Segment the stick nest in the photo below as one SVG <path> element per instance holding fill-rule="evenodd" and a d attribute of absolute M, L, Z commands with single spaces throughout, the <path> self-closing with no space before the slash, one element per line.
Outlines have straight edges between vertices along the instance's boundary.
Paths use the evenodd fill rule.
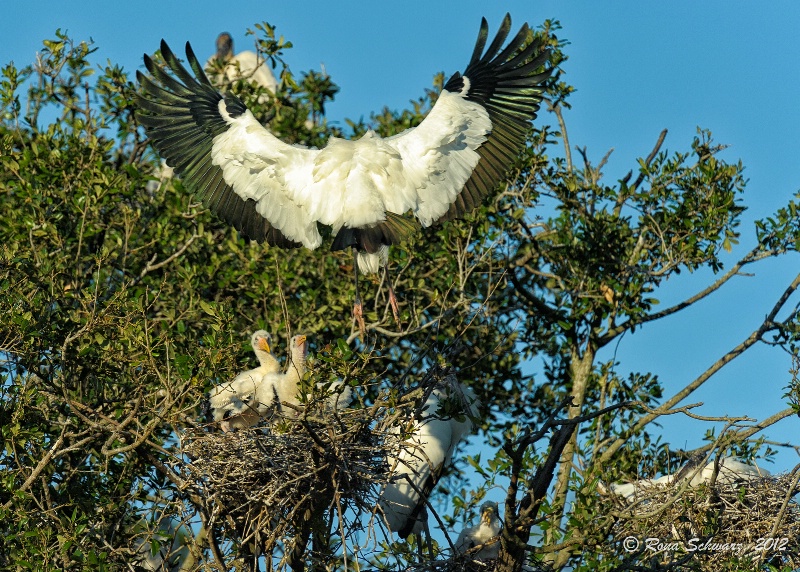
<path fill-rule="evenodd" d="M 196 493 L 206 500 L 210 511 L 244 541 L 254 541 L 269 551 L 279 541 L 297 533 L 300 527 L 335 506 L 341 516 L 347 508 L 372 510 L 375 504 L 374 483 L 387 479 L 386 450 L 382 432 L 375 429 L 368 409 L 329 411 L 322 405 L 311 404 L 298 418 L 275 418 L 259 427 L 227 433 L 199 431 L 185 438 L 184 451 L 192 461 L 183 467 Z"/>
<path fill-rule="evenodd" d="M 467 554 L 460 554 L 444 560 L 432 560 L 417 564 L 407 569 L 406 572 L 494 572 L 498 566 L 498 561 L 494 559 L 482 558 L 474 558 Z M 523 565 L 522 572 L 554 572 L 554 569 L 545 564 L 531 562 L 527 562 Z"/>
<path fill-rule="evenodd" d="M 622 555 L 641 564 L 645 561 L 656 570 L 696 570 L 709 571 L 755 569 L 769 564 L 779 569 L 800 567 L 800 508 L 793 498 L 799 491 L 796 474 L 762 477 L 740 482 L 696 486 L 651 486 L 639 488 L 634 501 L 610 494 L 607 502 L 612 502 L 617 519 L 610 534 L 615 541 L 609 548 L 609 556 L 618 557 Z M 639 542 L 638 549 L 631 550 L 631 545 L 621 546 L 630 536 Z"/>

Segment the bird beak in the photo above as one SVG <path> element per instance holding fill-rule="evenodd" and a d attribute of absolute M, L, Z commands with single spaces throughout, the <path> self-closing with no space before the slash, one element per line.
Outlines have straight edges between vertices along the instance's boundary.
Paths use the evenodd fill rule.
<path fill-rule="evenodd" d="M 306 343 L 307 337 L 304 335 L 299 335 L 296 344 L 298 346 L 300 346 Z"/>
<path fill-rule="evenodd" d="M 266 338 L 259 338 L 258 345 L 261 350 L 272 353 L 271 352 L 270 347 L 268 342 Z"/>

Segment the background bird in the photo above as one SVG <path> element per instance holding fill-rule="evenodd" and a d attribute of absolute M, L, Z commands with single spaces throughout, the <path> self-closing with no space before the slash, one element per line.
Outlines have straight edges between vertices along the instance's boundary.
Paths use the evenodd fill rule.
<path fill-rule="evenodd" d="M 392 479 L 386 486 L 378 502 L 388 529 L 404 538 L 413 533 L 419 535 L 424 529 L 423 513 L 427 499 L 450 463 L 457 446 L 463 437 L 473 430 L 474 426 L 470 418 L 477 415 L 477 400 L 473 392 L 456 381 L 454 376 L 448 376 L 445 387 L 435 389 L 426 401 L 418 418 L 412 421 L 411 435 L 402 443 L 398 454 L 387 457 Z M 391 432 L 399 434 L 401 428 L 395 427 Z M 457 407 L 447 407 L 449 401 L 451 406 L 454 400 Z"/>
<path fill-rule="evenodd" d="M 325 401 L 327 410 L 342 410 L 349 406 L 353 398 L 353 392 L 351 387 L 342 383 L 341 379 L 332 383 L 326 387 L 326 384 L 321 382 L 316 384 L 317 388 L 325 391 L 327 398 Z"/>
<path fill-rule="evenodd" d="M 240 373 L 231 382 L 218 385 L 212 390 L 209 400 L 213 420 L 219 422 L 223 431 L 248 427 L 258 422 L 260 414 L 256 407 L 255 396 L 264 376 L 278 372 L 281 364 L 271 352 L 271 335 L 263 330 L 259 330 L 251 335 L 251 345 L 259 363 L 259 367 Z"/>
<path fill-rule="evenodd" d="M 753 465 L 748 464 L 731 457 L 722 457 L 717 466 L 714 460 L 710 461 L 700 470 L 697 463 L 691 461 L 674 474 L 667 474 L 655 479 L 643 479 L 630 483 L 614 484 L 610 486 L 611 491 L 630 500 L 634 499 L 638 492 L 646 491 L 654 486 L 674 485 L 689 479 L 689 486 L 696 487 L 702 484 L 709 483 L 716 473 L 715 483 L 720 484 L 730 484 L 735 482 L 770 476 L 770 472 Z"/>
<path fill-rule="evenodd" d="M 147 191 L 154 194 L 158 189 L 172 178 L 174 174 L 174 170 L 168 165 L 163 158 L 160 163 L 153 172 L 154 179 L 147 182 L 146 187 Z"/>
<path fill-rule="evenodd" d="M 466 528 L 461 532 L 455 544 L 455 548 L 458 553 L 464 553 L 471 549 L 485 544 L 499 534 L 501 529 L 497 502 L 487 501 L 481 507 L 480 522 L 477 526 Z M 474 558 L 489 559 L 496 559 L 499 553 L 500 543 L 495 542 L 484 546 L 470 555 Z"/>
<path fill-rule="evenodd" d="M 417 226 L 404 215 L 411 213 L 423 227 L 457 217 L 474 209 L 497 187 L 524 146 L 531 122 L 537 114 L 550 70 L 544 68 L 550 53 L 539 40 L 529 43 L 530 30 L 526 23 L 504 48 L 512 24 L 508 14 L 487 49 L 488 24 L 483 18 L 473 54 L 463 73 L 452 75 L 425 119 L 418 126 L 386 139 L 369 130 L 358 141 L 331 137 L 322 150 L 283 143 L 257 122 L 252 113 L 231 93 L 220 94 L 209 81 L 187 42 L 186 55 L 194 75 L 190 74 L 162 39 L 160 52 L 173 76 L 144 55 L 149 77 L 137 71 L 139 85 L 137 117 L 159 152 L 211 210 L 251 239 L 282 247 L 318 248 L 322 242 L 319 225 L 332 227 L 334 250 L 352 247 L 356 253 L 355 270 L 374 272 L 386 263 L 387 247 L 407 237 Z M 355 315 L 363 332 L 361 303 L 356 282 Z M 394 311 L 398 305 L 390 292 Z"/>
<path fill-rule="evenodd" d="M 275 93 L 278 83 L 272 71 L 266 63 L 266 59 L 251 51 L 246 50 L 235 54 L 232 36 L 226 32 L 222 32 L 216 40 L 216 54 L 208 59 L 204 68 L 213 84 L 219 86 L 228 85 L 240 79 L 264 88 L 271 94 Z M 268 96 L 262 95 L 258 99 L 259 103 L 263 103 L 268 100 Z"/>

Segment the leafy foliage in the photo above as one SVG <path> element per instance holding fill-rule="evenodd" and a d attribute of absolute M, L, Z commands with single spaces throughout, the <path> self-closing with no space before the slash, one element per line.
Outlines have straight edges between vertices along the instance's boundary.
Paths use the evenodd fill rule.
<path fill-rule="evenodd" d="M 90 62 L 96 48 L 57 31 L 32 67 L 4 66 L 0 86 L 0 316 L 0 432 L 0 569 L 111 570 L 142 559 L 142 548 L 168 548 L 180 524 L 185 535 L 182 569 L 214 569 L 243 564 L 248 542 L 203 520 L 202 502 L 182 489 L 173 470 L 184 430 L 204 430 L 203 394 L 249 365 L 248 334 L 262 328 L 285 340 L 294 332 L 308 333 L 318 353 L 311 381 L 343 379 L 359 390 L 362 405 L 371 403 L 380 389 L 417 385 L 430 366 L 448 365 L 480 396 L 482 434 L 490 449 L 466 460 L 482 481 L 474 488 L 455 478 L 444 480 L 442 519 L 452 528 L 475 509 L 493 486 L 509 484 L 499 569 L 519 569 L 527 555 L 560 569 L 613 569 L 621 562 L 594 558 L 591 546 L 606 543 L 611 524 L 595 494 L 600 481 L 659 474 L 687 456 L 663 443 L 651 424 L 728 362 L 727 355 L 680 395 L 665 399 L 656 374 L 646 372 L 619 379 L 614 362 L 598 359 L 598 352 L 624 334 L 678 311 L 720 288 L 742 268 L 769 257 L 787 255 L 800 247 L 797 200 L 757 225 L 758 244 L 725 273 L 721 254 L 738 246 L 743 165 L 723 162 L 710 132 L 701 129 L 687 152 L 662 151 L 663 140 L 621 180 L 609 186 L 583 150 L 581 167 L 574 166 L 561 114 L 573 88 L 556 77 L 549 91 L 549 105 L 560 125 L 555 130 L 538 119 L 526 149 L 495 198 L 465 219 L 426 230 L 391 253 L 392 274 L 366 282 L 368 336 L 361 340 L 350 316 L 353 295 L 349 254 L 282 250 L 248 243 L 195 203 L 179 179 L 160 178 L 160 168 L 133 116 L 133 85 L 126 71 L 110 63 L 97 74 Z M 253 30 L 258 48 L 280 75 L 274 95 L 240 80 L 229 86 L 282 140 L 316 146 L 342 133 L 326 124 L 325 106 L 339 90 L 330 77 L 316 70 L 294 75 L 282 58 L 292 46 L 267 23 Z M 367 121 L 347 121 L 354 137 L 371 128 L 386 136 L 420 124 L 445 79 L 437 74 L 433 87 L 402 112 L 385 109 Z M 799 286 L 797 277 L 740 353 L 771 335 L 769 342 L 797 352 L 797 309 L 780 320 L 776 316 Z M 655 293 L 670 276 L 705 268 L 719 274 L 719 280 L 683 303 L 659 311 Z M 381 543 L 364 559 L 397 570 L 419 562 L 414 543 Z M 708 450 L 732 448 L 751 457 L 759 446 L 736 424 L 710 442 Z M 557 66 L 567 61 L 557 22 L 548 20 L 537 34 L 547 35 Z M 401 325 L 394 324 L 386 297 L 386 279 L 391 279 L 401 303 Z M 578 429 L 558 446 L 543 442 L 566 418 Z M 524 373 L 523 361 L 536 356 L 545 364 L 540 378 Z M 342 556 L 333 539 L 324 552 L 330 560 Z M 554 457 L 565 461 L 555 472 L 542 470 Z M 796 379 L 786 395 L 796 403 Z"/>

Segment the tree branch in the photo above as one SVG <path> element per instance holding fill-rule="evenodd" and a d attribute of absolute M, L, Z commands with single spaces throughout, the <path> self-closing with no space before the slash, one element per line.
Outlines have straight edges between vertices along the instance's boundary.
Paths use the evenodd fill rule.
<path fill-rule="evenodd" d="M 697 293 L 681 302 L 663 310 L 648 315 L 637 321 L 628 320 L 615 328 L 609 330 L 602 336 L 598 338 L 598 347 L 604 346 L 625 331 L 633 327 L 637 327 L 648 322 L 657 320 L 678 312 L 690 306 L 717 291 L 731 279 L 738 274 L 743 267 L 781 253 L 775 250 L 759 252 L 761 247 L 757 246 L 741 259 L 726 273 L 713 283 Z"/>
<path fill-rule="evenodd" d="M 649 166 L 661 148 L 668 133 L 668 129 L 664 129 L 660 134 L 656 143 L 653 149 L 650 153 L 645 160 L 645 166 Z M 631 187 L 632 189 L 636 189 L 642 182 L 644 178 L 644 174 L 641 170 L 636 179 Z"/>
<path fill-rule="evenodd" d="M 639 419 L 630 432 L 635 433 L 652 421 L 676 405 L 692 393 L 726 365 L 742 354 L 762 339 L 766 333 L 779 327 L 774 321 L 777 314 L 800 285 L 800 275 L 799 273 L 784 292 L 760 326 L 755 330 L 743 341 L 718 360 L 698 377 L 657 409 Z M 607 462 L 626 441 L 620 437 L 602 454 L 599 463 Z"/>

